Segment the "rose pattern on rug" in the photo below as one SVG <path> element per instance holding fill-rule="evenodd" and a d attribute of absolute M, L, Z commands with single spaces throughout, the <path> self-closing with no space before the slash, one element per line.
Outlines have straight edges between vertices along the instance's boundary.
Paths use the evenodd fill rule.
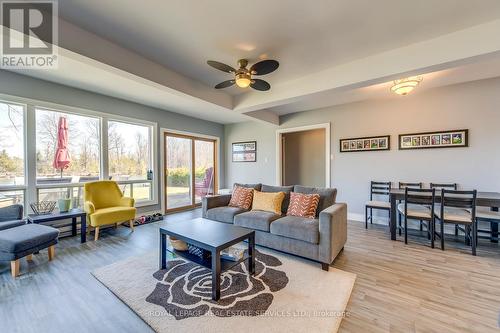
<path fill-rule="evenodd" d="M 249 276 L 245 262 L 223 273 L 221 277 L 221 298 L 218 302 L 211 300 L 211 271 L 192 262 L 179 258 L 172 259 L 167 262 L 167 268 L 154 273 L 153 277 L 158 280 L 154 290 L 146 299 L 147 302 L 161 306 L 177 320 L 206 315 L 209 311 L 214 315 L 218 317 L 247 316 L 257 316 L 262 314 L 270 307 L 274 298 L 273 294 L 286 287 L 289 281 L 286 273 L 277 269 L 283 263 L 273 256 L 256 251 L 256 271 L 255 276 Z"/>

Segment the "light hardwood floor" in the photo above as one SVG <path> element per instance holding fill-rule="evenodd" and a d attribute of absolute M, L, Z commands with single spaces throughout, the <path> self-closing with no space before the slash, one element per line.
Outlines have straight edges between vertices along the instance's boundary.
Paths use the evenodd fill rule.
<path fill-rule="evenodd" d="M 367 231 L 362 223 L 349 222 L 348 243 L 333 267 L 358 274 L 357 280 L 348 306 L 349 316 L 343 320 L 340 332 L 498 332 L 498 317 L 500 309 L 500 247 L 482 239 L 477 257 L 471 256 L 469 251 L 458 242 L 447 242 L 448 248 L 445 252 L 426 246 L 424 238 L 409 237 L 411 244 L 405 246 L 402 241 L 391 242 L 386 227 L 372 225 Z M 104 229 L 98 242 L 90 240 L 82 246 L 78 237 L 63 238 L 58 245 L 55 259 L 49 263 L 46 250 L 33 257 L 33 263 L 22 260 L 20 277 L 15 280 L 10 277 L 10 263 L 0 263 L 0 332 L 72 332 L 152 332 L 149 327 L 89 273 L 95 269 L 131 256 L 137 256 L 157 250 L 158 237 L 157 233 L 158 223 L 137 227 L 134 233 L 124 227 Z M 170 215 L 166 219 L 173 220 L 200 217 L 200 210 Z"/>

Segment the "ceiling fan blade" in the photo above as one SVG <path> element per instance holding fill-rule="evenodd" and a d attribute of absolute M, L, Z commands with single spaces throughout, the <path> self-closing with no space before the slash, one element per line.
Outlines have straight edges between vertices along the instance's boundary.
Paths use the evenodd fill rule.
<path fill-rule="evenodd" d="M 216 85 L 215 88 L 218 89 L 226 88 L 232 86 L 235 82 L 235 80 L 226 80 L 228 81 L 224 81 Z"/>
<path fill-rule="evenodd" d="M 252 83 L 250 85 L 252 88 L 261 91 L 266 91 L 270 89 L 271 87 L 269 83 L 263 80 L 259 79 L 252 79 Z"/>
<path fill-rule="evenodd" d="M 224 72 L 230 73 L 234 73 L 236 70 L 232 67 L 228 65 L 216 61 L 212 61 L 210 60 L 206 62 L 208 63 L 207 64 L 216 69 L 220 70 Z"/>
<path fill-rule="evenodd" d="M 263 60 L 253 65 L 250 69 L 250 70 L 253 75 L 263 75 L 268 74 L 276 70 L 279 66 L 279 62 L 275 60 Z"/>

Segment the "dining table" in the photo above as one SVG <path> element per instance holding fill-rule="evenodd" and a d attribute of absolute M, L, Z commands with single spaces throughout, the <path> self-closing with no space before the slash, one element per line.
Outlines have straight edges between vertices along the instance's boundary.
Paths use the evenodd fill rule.
<path fill-rule="evenodd" d="M 390 228 L 391 240 L 396 240 L 397 224 L 397 206 L 400 201 L 405 199 L 405 189 L 399 189 L 395 188 L 390 190 L 389 194 L 390 206 Z M 487 192 L 477 191 L 476 204 L 477 206 L 488 207 L 493 211 L 498 211 L 500 204 L 500 192 Z M 498 243 L 498 223 L 490 222 L 491 226 L 491 236 L 490 238 L 491 242 Z M 435 202 L 439 204 L 441 201 L 441 190 L 435 190 Z"/>

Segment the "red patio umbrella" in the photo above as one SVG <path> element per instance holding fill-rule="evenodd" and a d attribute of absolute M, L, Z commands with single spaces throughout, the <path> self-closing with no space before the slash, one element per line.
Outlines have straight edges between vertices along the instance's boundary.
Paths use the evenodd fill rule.
<path fill-rule="evenodd" d="M 68 149 L 67 147 L 68 143 L 68 132 L 67 121 L 65 117 L 60 117 L 58 125 L 58 133 L 57 138 L 58 136 L 57 146 L 54 158 L 53 165 L 54 168 L 60 170 L 61 174 L 61 179 L 63 170 L 68 168 L 71 162 Z"/>

